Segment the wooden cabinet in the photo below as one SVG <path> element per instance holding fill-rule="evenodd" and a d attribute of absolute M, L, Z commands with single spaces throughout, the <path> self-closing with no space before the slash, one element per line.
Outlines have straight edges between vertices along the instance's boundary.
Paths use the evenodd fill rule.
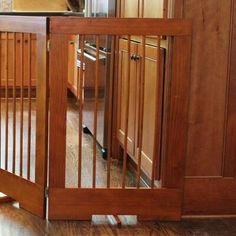
<path fill-rule="evenodd" d="M 131 17 L 136 18 L 140 17 L 140 13 L 139 2 L 141 0 L 121 0 L 121 17 Z"/>
<path fill-rule="evenodd" d="M 138 124 L 140 120 L 139 110 L 141 77 L 141 69 L 143 61 L 145 61 L 144 95 L 143 122 L 142 151 L 142 169 L 149 178 L 150 178 L 152 169 L 154 147 L 154 138 L 156 134 L 160 138 L 161 131 L 162 109 L 163 85 L 163 76 L 164 54 L 163 49 L 160 49 L 160 60 L 157 59 L 157 48 L 152 46 L 146 46 L 144 59 L 142 55 L 142 44 L 133 42 L 131 44 L 131 55 L 137 55 L 140 60 L 133 60 L 129 58 L 127 50 L 128 46 L 127 40 L 121 39 L 120 42 L 119 54 L 120 58 L 119 60 L 118 91 L 118 139 L 121 145 L 124 146 L 124 137 L 125 133 L 124 131 L 126 114 L 125 113 L 127 93 L 127 80 L 128 70 L 127 68 L 130 61 L 130 93 L 129 116 L 128 145 L 128 153 L 133 160 L 137 163 L 139 144 L 139 135 Z M 157 134 L 155 131 L 155 113 L 157 108 L 158 110 L 158 120 L 157 124 L 159 128 Z M 157 76 L 157 68 L 160 62 L 160 76 Z M 160 159 L 159 151 L 155 154 L 155 158 Z M 157 90 L 159 99 L 158 103 L 156 105 L 156 100 Z M 158 138 L 158 143 L 155 144 L 160 148 L 160 139 Z"/>
<path fill-rule="evenodd" d="M 142 7 L 143 5 L 142 14 L 143 14 L 142 17 L 147 18 L 164 18 L 165 16 L 164 0 L 143 0 Z"/>
<path fill-rule="evenodd" d="M 16 86 L 20 87 L 21 83 L 21 79 L 23 75 L 23 82 L 24 86 L 28 86 L 29 73 L 31 73 L 31 80 L 32 86 L 36 86 L 36 35 L 30 34 L 32 35 L 26 34 L 16 33 L 14 38 L 14 33 L 8 33 L 8 37 L 6 33 L 2 33 L 1 36 L 1 87 L 5 86 L 6 82 L 7 75 L 8 73 L 8 86 L 11 87 L 13 86 L 14 76 L 14 60 L 15 60 Z M 29 64 L 29 54 L 31 59 Z M 5 70 L 8 66 L 8 72 Z M 30 39 L 30 44 L 28 43 Z M 14 53 L 14 48 L 16 49 Z M 15 48 L 14 46 L 15 42 Z M 14 58 L 15 53 L 15 59 Z"/>
<path fill-rule="evenodd" d="M 128 93 L 127 94 L 128 67 L 130 63 L 130 77 L 129 110 L 129 119 L 128 124 L 129 122 L 128 133 L 128 141 L 127 150 L 130 156 L 134 156 L 135 152 L 135 123 L 136 113 L 137 91 L 137 87 L 136 89 L 137 84 L 138 70 L 136 61 L 130 59 L 127 51 L 128 45 L 126 40 L 120 40 L 119 51 L 119 68 L 118 91 L 118 127 L 117 125 L 118 131 L 118 139 L 123 145 L 125 138 L 125 124 L 126 108 L 126 104 Z M 137 53 L 138 44 L 132 42 L 131 47 L 131 55 Z"/>
<path fill-rule="evenodd" d="M 167 0 L 120 0 L 120 16 L 123 17 L 142 18 L 164 18 L 166 14 L 166 9 L 165 7 Z"/>
<path fill-rule="evenodd" d="M 78 43 L 77 36 L 69 36 L 68 47 L 68 87 L 72 93 L 76 96 L 78 96 L 77 92 L 78 88 L 78 79 L 77 60 L 77 55 Z"/>

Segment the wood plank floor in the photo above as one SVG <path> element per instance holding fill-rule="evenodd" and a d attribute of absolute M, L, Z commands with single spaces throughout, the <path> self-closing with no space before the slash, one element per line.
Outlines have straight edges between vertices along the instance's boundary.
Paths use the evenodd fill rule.
<path fill-rule="evenodd" d="M 192 235 L 201 236 L 236 236 L 236 219 L 226 219 L 204 220 L 184 220 L 181 222 L 137 222 L 133 219 L 128 217 L 121 217 L 122 227 L 120 228 L 113 224 L 105 217 L 99 216 L 93 217 L 92 222 L 86 221 L 55 221 L 49 222 L 38 218 L 21 209 L 18 208 L 17 204 L 6 204 L 0 206 L 0 236 L 37 236 L 46 235 L 65 236 L 84 235 L 82 236 L 91 235 L 105 235 L 103 236 L 121 235 L 125 236 L 132 235 L 165 235 L 169 236 L 176 235 L 184 235 L 188 236 Z"/>

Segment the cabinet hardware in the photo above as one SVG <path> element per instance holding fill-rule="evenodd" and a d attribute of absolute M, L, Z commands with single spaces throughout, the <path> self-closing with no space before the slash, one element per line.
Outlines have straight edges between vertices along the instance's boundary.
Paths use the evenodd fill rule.
<path fill-rule="evenodd" d="M 49 53 L 51 46 L 51 41 L 49 40 L 47 40 L 47 50 Z"/>
<path fill-rule="evenodd" d="M 132 54 L 130 58 L 131 60 L 135 60 L 136 55 L 134 54 Z"/>
<path fill-rule="evenodd" d="M 135 55 L 134 60 L 136 61 L 140 60 L 140 56 Z"/>

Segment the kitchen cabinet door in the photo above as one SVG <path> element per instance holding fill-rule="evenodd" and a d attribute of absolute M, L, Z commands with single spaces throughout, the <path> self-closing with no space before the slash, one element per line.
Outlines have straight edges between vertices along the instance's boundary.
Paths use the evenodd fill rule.
<path fill-rule="evenodd" d="M 143 126 L 142 149 L 141 155 L 142 157 L 142 169 L 147 176 L 151 178 L 153 161 L 153 158 L 156 158 L 158 164 L 160 159 L 160 137 L 161 133 L 162 111 L 163 83 L 163 73 L 164 53 L 163 49 L 160 49 L 160 59 L 157 58 L 157 47 L 146 46 L 145 61 L 144 96 L 143 119 Z M 142 45 L 140 44 L 138 48 L 138 54 L 142 55 Z M 137 140 L 137 146 L 135 158 L 137 163 L 138 152 L 139 148 Z M 155 133 L 155 119 L 157 119 L 158 131 L 159 132 Z M 160 72 L 158 77 L 157 75 L 157 67 L 159 62 L 160 64 Z M 154 155 L 154 146 L 158 146 L 158 151 Z M 154 144 L 154 138 L 156 134 L 158 142 Z M 143 57 L 141 56 L 140 67 L 143 62 Z M 158 109 L 158 115 L 156 118 L 156 109 Z M 156 96 L 158 96 L 158 101 L 156 104 Z M 137 125 L 140 118 L 138 116 Z M 159 165 L 157 164 L 158 169 Z"/>
<path fill-rule="evenodd" d="M 128 45 L 127 40 L 121 39 L 119 47 L 119 64 L 118 87 L 118 139 L 122 146 L 124 145 L 125 137 L 125 130 L 126 108 L 126 100 L 128 95 L 127 91 L 128 69 L 129 61 L 130 63 L 130 90 L 129 97 L 130 95 L 129 103 L 128 136 L 128 144 L 127 149 L 129 155 L 134 156 L 135 146 L 135 132 L 136 112 L 137 90 L 136 85 L 137 87 L 137 64 L 135 61 L 128 57 L 128 50 L 127 52 Z M 137 52 L 137 43 L 131 43 L 131 55 Z"/>
<path fill-rule="evenodd" d="M 75 96 L 77 96 L 78 84 L 77 85 L 78 81 L 77 58 L 77 51 L 78 47 L 77 36 L 69 36 L 68 47 L 69 47 L 68 52 L 68 87 Z"/>
<path fill-rule="evenodd" d="M 140 14 L 139 0 L 121 0 L 121 17 L 126 17 L 137 18 L 141 15 Z"/>
<path fill-rule="evenodd" d="M 29 34 L 25 34 L 17 33 L 15 35 L 15 59 L 16 63 L 14 69 L 14 37 L 13 33 L 8 33 L 8 39 L 6 33 L 1 33 L 1 46 L 2 44 L 1 53 L 1 87 L 5 86 L 6 82 L 6 67 L 8 62 L 8 86 L 12 88 L 14 81 L 14 70 L 15 68 L 16 83 L 16 87 L 21 87 L 21 78 L 23 75 L 23 86 L 28 87 L 29 73 L 31 73 L 31 85 L 36 87 L 36 35 L 31 34 L 30 39 L 31 43 L 29 48 Z M 29 65 L 29 53 L 31 58 Z M 8 41 L 8 51 L 6 49 Z M 31 67 L 29 71 L 29 67 Z"/>
<path fill-rule="evenodd" d="M 143 2 L 143 17 L 146 18 L 163 18 L 164 1 L 165 0 L 142 0 Z"/>

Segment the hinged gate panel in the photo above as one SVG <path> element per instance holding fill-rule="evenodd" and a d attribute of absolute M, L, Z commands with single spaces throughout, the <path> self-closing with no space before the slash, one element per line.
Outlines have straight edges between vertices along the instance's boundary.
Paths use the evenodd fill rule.
<path fill-rule="evenodd" d="M 44 190 L 46 186 L 47 161 L 48 111 L 48 100 L 47 96 L 48 84 L 48 71 L 46 46 L 47 38 L 47 19 L 45 17 L 0 16 L 0 51 L 1 55 L 0 66 L 0 109 L 0 137 L 1 141 L 0 152 L 0 191 L 19 202 L 21 207 L 41 217 L 46 217 L 45 199 Z"/>
<path fill-rule="evenodd" d="M 181 216 L 181 199 L 183 187 L 184 155 L 185 155 L 188 97 L 188 86 L 191 39 L 191 22 L 183 20 L 139 19 L 95 19 L 52 17 L 50 21 L 50 36 L 51 40 L 50 57 L 50 115 L 49 158 L 49 219 L 76 219 L 83 220 L 91 219 L 92 214 L 101 215 L 136 215 L 143 219 L 157 219 L 178 220 Z M 146 74 L 147 58 L 156 61 L 155 71 L 157 95 L 153 97 L 156 105 L 153 111 L 155 126 L 154 149 L 148 175 L 149 179 L 148 187 L 143 185 L 141 177 L 143 173 L 142 154 L 142 130 L 143 124 L 146 82 L 149 78 Z M 109 89 L 108 99 L 109 103 L 108 122 L 108 156 L 106 161 L 102 160 L 98 153 L 97 140 L 99 125 L 99 113 L 100 95 L 103 91 L 101 86 L 102 54 L 100 45 L 108 36 L 111 43 L 111 49 L 108 53 L 110 69 Z M 137 122 L 135 134 L 138 140 L 136 144 L 139 148 L 135 151 L 136 169 L 136 174 L 131 181 L 128 167 L 129 139 L 130 125 L 130 107 L 134 98 L 132 92 L 136 86 L 131 86 L 133 62 L 140 64 L 137 80 L 139 97 L 135 96 L 137 106 L 136 110 Z M 123 156 L 112 156 L 112 128 L 114 107 L 112 90 L 115 84 L 121 83 L 121 96 L 124 102 L 118 109 L 123 108 L 124 118 L 122 122 L 123 132 Z M 77 90 L 76 96 L 78 109 L 74 110 L 67 97 L 68 55 L 70 48 L 69 44 L 71 35 L 77 36 L 79 45 L 78 58 L 80 66 L 78 70 Z M 86 109 L 84 101 L 88 98 L 86 88 L 94 95 L 91 101 L 91 115 L 93 122 L 93 137 L 89 137 L 83 134 L 83 117 Z M 169 60 L 166 66 L 164 100 L 160 100 L 159 93 L 163 78 L 161 63 L 161 49 L 163 40 L 166 36 L 171 47 L 167 49 Z M 117 48 L 120 38 L 127 42 L 127 51 L 123 71 L 124 80 L 120 81 L 120 77 L 115 76 L 116 80 L 111 79 L 116 71 L 115 66 L 122 57 Z M 131 43 L 138 34 L 140 42 L 139 55 L 133 55 Z M 93 58 L 93 70 L 86 70 L 89 58 Z M 152 38 L 155 42 L 150 55 L 150 47 L 146 48 Z M 87 43 L 91 38 L 95 41 L 95 46 Z M 94 55 L 87 56 L 93 46 Z M 164 114 L 159 112 L 164 103 Z M 114 177 L 114 170 L 118 173 L 118 178 Z M 160 146 L 164 155 L 160 161 L 161 150 Z M 161 182 L 157 179 L 160 174 Z M 72 136 L 77 143 L 73 143 Z M 69 174 L 72 181 L 68 181 Z"/>

